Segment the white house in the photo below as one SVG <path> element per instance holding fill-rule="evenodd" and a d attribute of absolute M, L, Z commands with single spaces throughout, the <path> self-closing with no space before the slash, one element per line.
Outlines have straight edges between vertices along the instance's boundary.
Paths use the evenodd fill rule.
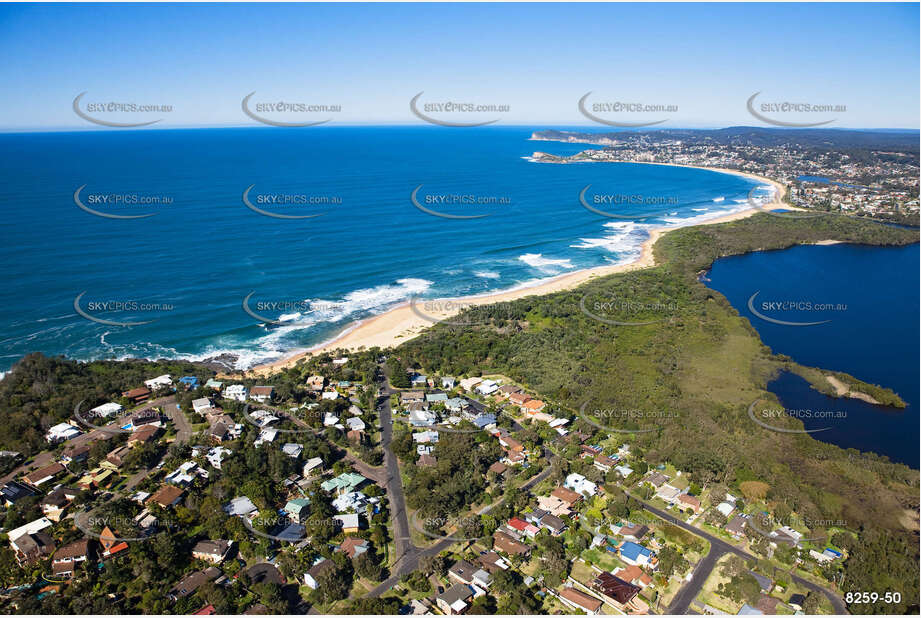
<path fill-rule="evenodd" d="M 350 430 L 362 431 L 366 429 L 366 425 L 361 419 L 356 417 L 353 417 L 346 420 L 346 424 Z"/>
<path fill-rule="evenodd" d="M 152 392 L 153 392 L 159 389 L 171 389 L 173 386 L 170 374 L 164 374 L 144 381 L 145 386 Z"/>
<path fill-rule="evenodd" d="M 303 450 L 303 446 L 299 444 L 295 443 L 287 443 L 283 445 L 282 450 L 286 455 L 295 459 L 299 457 Z"/>
<path fill-rule="evenodd" d="M 321 396 L 322 399 L 327 400 L 335 400 L 339 397 L 339 393 L 334 390 L 329 391 L 324 391 Z"/>
<path fill-rule="evenodd" d="M 259 436 L 254 442 L 254 446 L 257 447 L 264 443 L 268 442 L 269 443 L 274 442 L 277 436 L 278 430 L 273 428 L 266 428 L 261 430 Z"/>
<path fill-rule="evenodd" d="M 578 473 L 571 473 L 565 478 L 564 486 L 569 489 L 583 495 L 592 496 L 597 493 L 597 485 Z"/>
<path fill-rule="evenodd" d="M 324 418 L 323 422 L 324 426 L 333 426 L 339 423 L 339 418 L 333 414 L 326 412 Z"/>
<path fill-rule="evenodd" d="M 209 450 L 205 457 L 209 464 L 220 471 L 221 468 L 221 462 L 233 452 L 229 449 L 221 446 L 217 446 L 210 449 Z"/>
<path fill-rule="evenodd" d="M 439 433 L 436 431 L 425 431 L 423 432 L 418 432 L 413 434 L 413 438 L 414 442 L 423 444 L 430 443 L 437 443 L 439 438 Z"/>
<path fill-rule="evenodd" d="M 464 390 L 469 391 L 473 390 L 476 386 L 483 382 L 482 378 L 476 377 L 472 377 L 460 380 L 460 385 Z"/>
<path fill-rule="evenodd" d="M 78 436 L 82 433 L 77 427 L 68 423 L 61 423 L 50 428 L 46 434 L 46 439 L 49 443 L 53 444 L 72 439 Z"/>
<path fill-rule="evenodd" d="M 280 420 L 280 418 L 275 416 L 270 412 L 266 410 L 258 410 L 249 414 L 251 418 L 260 428 L 264 428 L 272 423 Z"/>
<path fill-rule="evenodd" d="M 495 392 L 499 389 L 499 385 L 495 381 L 491 380 L 486 380 L 479 384 L 475 389 L 480 394 L 485 396 L 490 395 Z"/>
<path fill-rule="evenodd" d="M 169 374 L 165 374 L 148 380 L 147 379 L 144 383 L 147 388 L 152 392 L 164 388 L 172 388 L 172 381 Z"/>
<path fill-rule="evenodd" d="M 104 404 L 90 410 L 90 411 L 94 416 L 104 418 L 120 412 L 123 410 L 123 406 L 117 403 L 112 402 Z"/>
<path fill-rule="evenodd" d="M 227 514 L 232 516 L 247 517 L 253 515 L 254 513 L 258 513 L 258 509 L 248 497 L 243 496 L 235 498 L 229 503 L 222 508 Z"/>
<path fill-rule="evenodd" d="M 223 392 L 223 397 L 226 399 L 237 400 L 235 401 L 245 402 L 247 398 L 248 392 L 247 388 L 242 384 L 234 384 L 227 387 Z"/>
<path fill-rule="evenodd" d="M 734 509 L 733 505 L 727 502 L 723 502 L 715 507 L 717 511 L 727 517 L 732 513 Z"/>
<path fill-rule="evenodd" d="M 323 467 L 323 460 L 319 457 L 314 457 L 307 460 L 304 465 L 302 472 L 303 476 L 308 476 L 315 471 L 322 471 Z"/>
<path fill-rule="evenodd" d="M 206 398 L 200 398 L 192 401 L 192 405 L 194 412 L 200 414 L 204 414 L 204 412 L 212 407 L 212 403 L 210 399 Z"/>
<path fill-rule="evenodd" d="M 341 366 L 347 363 L 349 359 L 348 357 L 343 357 L 341 358 L 337 358 L 332 361 L 333 365 L 340 366 Z"/>

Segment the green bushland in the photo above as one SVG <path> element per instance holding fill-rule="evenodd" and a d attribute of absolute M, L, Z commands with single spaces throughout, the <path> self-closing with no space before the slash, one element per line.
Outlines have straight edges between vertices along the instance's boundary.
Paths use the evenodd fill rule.
<path fill-rule="evenodd" d="M 849 590 L 885 590 L 891 573 L 899 573 L 905 607 L 918 603 L 918 555 L 911 514 L 917 523 L 919 472 L 878 455 L 826 444 L 806 434 L 771 432 L 752 422 L 746 411 L 754 400 L 777 402 L 765 384 L 782 369 L 793 369 L 823 389 L 821 374 L 773 353 L 722 294 L 706 287 L 697 276 L 719 258 L 759 250 L 773 250 L 827 239 L 884 246 L 918 243 L 918 232 L 845 217 L 791 219 L 760 214 L 724 224 L 677 229 L 662 236 L 653 248 L 657 266 L 596 279 L 569 291 L 473 308 L 470 321 L 487 323 L 469 327 L 437 325 L 397 349 L 405 361 L 448 376 L 479 372 L 504 374 L 550 401 L 559 410 L 576 414 L 584 403 L 594 421 L 612 428 L 655 429 L 629 437 L 634 449 L 652 465 L 667 462 L 686 472 L 700 486 L 756 480 L 768 483 L 767 502 L 811 519 L 843 522 L 868 543 L 883 539 L 912 549 L 898 555 L 888 554 L 886 570 L 874 571 L 867 558 L 849 560 Z M 835 373 L 856 389 L 897 403 L 893 392 Z M 582 311 L 579 304 L 609 320 L 628 322 L 660 321 L 644 326 L 617 326 L 594 319 Z M 774 425 L 802 429 L 801 421 L 784 416 L 770 421 Z M 601 432 L 579 418 L 573 427 L 588 433 Z M 875 545 L 861 549 L 868 554 L 883 550 Z M 873 607 L 854 607 L 853 611 L 872 611 Z"/>

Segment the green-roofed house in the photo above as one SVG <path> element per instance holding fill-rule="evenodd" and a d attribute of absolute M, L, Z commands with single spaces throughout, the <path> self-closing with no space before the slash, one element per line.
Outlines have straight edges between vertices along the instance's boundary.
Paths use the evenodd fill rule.
<path fill-rule="evenodd" d="M 215 389 L 216 390 L 221 391 L 223 386 L 223 382 L 211 378 L 207 380 L 204 386 L 207 388 Z"/>
<path fill-rule="evenodd" d="M 344 493 L 348 493 L 354 491 L 363 483 L 368 480 L 360 474 L 352 472 L 347 472 L 326 481 L 321 484 L 321 488 L 325 491 L 340 495 Z"/>
<path fill-rule="evenodd" d="M 303 520 L 309 509 L 310 500 L 307 498 L 296 498 L 288 501 L 285 506 L 284 511 L 299 522 Z"/>
<path fill-rule="evenodd" d="M 444 403 L 449 399 L 445 393 L 430 393 L 426 395 L 426 402 L 432 403 L 435 402 L 439 402 Z"/>

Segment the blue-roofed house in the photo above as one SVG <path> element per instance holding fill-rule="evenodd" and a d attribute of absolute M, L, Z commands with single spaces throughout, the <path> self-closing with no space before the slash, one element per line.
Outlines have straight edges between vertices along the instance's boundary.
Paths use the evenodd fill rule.
<path fill-rule="evenodd" d="M 473 422 L 479 429 L 483 429 L 491 425 L 496 425 L 496 419 L 495 415 L 491 414 L 484 414 L 475 418 Z"/>
<path fill-rule="evenodd" d="M 652 551 L 641 545 L 630 541 L 623 541 L 618 547 L 621 559 L 630 565 L 643 566 L 651 568 L 655 568 L 657 562 Z"/>
<path fill-rule="evenodd" d="M 187 390 L 192 390 L 198 388 L 199 384 L 198 378 L 194 376 L 185 376 L 179 379 L 179 383 L 183 385 Z"/>
<path fill-rule="evenodd" d="M 463 398 L 451 398 L 445 400 L 444 404 L 446 409 L 453 412 L 460 412 L 468 406 L 469 404 L 467 400 Z"/>

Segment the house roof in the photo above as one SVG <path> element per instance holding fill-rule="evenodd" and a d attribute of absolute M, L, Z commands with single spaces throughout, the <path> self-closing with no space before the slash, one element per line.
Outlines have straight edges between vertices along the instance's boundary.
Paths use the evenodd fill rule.
<path fill-rule="evenodd" d="M 590 612 L 595 612 L 601 607 L 602 602 L 594 597 L 569 587 L 560 590 L 560 596 L 574 604 Z"/>
<path fill-rule="evenodd" d="M 231 541 L 218 539 L 220 540 L 203 540 L 198 542 L 193 548 L 193 553 L 203 554 L 217 556 L 223 556 L 227 553 L 231 546 Z"/>
<path fill-rule="evenodd" d="M 524 554 L 530 551 L 529 547 L 519 542 L 504 532 L 495 532 L 493 537 L 494 541 L 494 548 L 509 554 Z"/>
<path fill-rule="evenodd" d="M 165 508 L 166 507 L 171 505 L 183 496 L 185 490 L 173 485 L 164 485 L 159 488 L 148 500 L 147 502 L 153 502 Z"/>
<path fill-rule="evenodd" d="M 26 481 L 33 484 L 38 483 L 50 477 L 52 477 L 66 470 L 65 467 L 60 463 L 54 463 L 36 470 L 32 472 L 24 477 Z"/>
<path fill-rule="evenodd" d="M 582 496 L 576 492 L 564 487 L 557 487 L 551 492 L 551 496 L 555 497 L 570 505 L 582 500 Z"/>
<path fill-rule="evenodd" d="M 87 556 L 89 552 L 89 539 L 81 539 L 67 544 L 58 549 L 54 555 L 54 560 L 66 559 L 70 559 Z"/>
<path fill-rule="evenodd" d="M 438 598 L 440 600 L 453 607 L 458 601 L 465 602 L 471 597 L 473 596 L 473 592 L 467 584 L 458 583 L 445 590 Z"/>
<path fill-rule="evenodd" d="M 356 537 L 348 537 L 343 540 L 338 549 L 343 552 L 351 558 L 353 558 L 357 555 L 366 551 L 369 547 L 369 542 L 368 540 Z"/>
<path fill-rule="evenodd" d="M 640 592 L 640 588 L 608 572 L 600 572 L 592 583 L 592 587 L 602 593 L 623 605 L 628 603 Z"/>

